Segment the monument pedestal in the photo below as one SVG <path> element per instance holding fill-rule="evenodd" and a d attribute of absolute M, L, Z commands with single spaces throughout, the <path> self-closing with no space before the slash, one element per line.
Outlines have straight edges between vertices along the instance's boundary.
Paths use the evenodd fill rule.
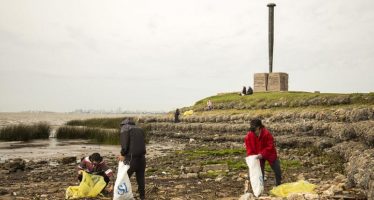
<path fill-rule="evenodd" d="M 254 92 L 274 91 L 288 91 L 288 73 L 278 72 L 276 73 L 255 73 L 254 76 Z"/>

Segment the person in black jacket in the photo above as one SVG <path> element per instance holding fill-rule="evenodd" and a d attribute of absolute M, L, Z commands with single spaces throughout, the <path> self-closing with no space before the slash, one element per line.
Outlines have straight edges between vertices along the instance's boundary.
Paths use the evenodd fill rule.
<path fill-rule="evenodd" d="M 244 85 L 242 91 L 241 96 L 247 95 L 246 94 L 247 91 L 245 86 Z"/>
<path fill-rule="evenodd" d="M 145 156 L 146 152 L 145 141 L 145 134 L 143 129 L 136 126 L 134 120 L 131 118 L 125 118 L 121 123 L 120 141 L 121 145 L 121 155 L 118 159 L 126 163 L 130 163 L 130 167 L 127 173 L 130 179 L 134 171 L 136 174 L 136 178 L 138 186 L 138 190 L 141 200 L 145 199 L 145 173 L 146 163 Z"/>
<path fill-rule="evenodd" d="M 245 95 L 252 95 L 253 94 L 253 90 L 251 86 L 248 86 L 247 94 Z"/>
<path fill-rule="evenodd" d="M 175 123 L 179 123 L 180 122 L 179 118 L 180 112 L 181 111 L 177 108 L 174 115 L 175 117 L 174 121 Z"/>

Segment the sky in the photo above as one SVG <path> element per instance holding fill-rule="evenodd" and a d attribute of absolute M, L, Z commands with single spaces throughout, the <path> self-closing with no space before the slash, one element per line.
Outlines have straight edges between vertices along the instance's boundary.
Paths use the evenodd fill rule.
<path fill-rule="evenodd" d="M 110 0 L 103 1 L 92 0 L 0 0 L 0 112 L 15 112 L 31 110 L 67 112 L 77 109 L 116 110 L 169 111 L 179 107 L 190 106 L 200 99 L 222 92 L 241 91 L 243 86 L 253 86 L 253 74 L 268 72 L 268 3 L 272 2 L 276 3 L 274 29 L 274 57 L 273 72 L 286 72 L 289 76 L 289 90 L 294 91 L 346 93 L 365 93 L 374 91 L 374 24 L 373 0 L 297 0 L 276 0 L 272 1 L 256 0 Z"/>

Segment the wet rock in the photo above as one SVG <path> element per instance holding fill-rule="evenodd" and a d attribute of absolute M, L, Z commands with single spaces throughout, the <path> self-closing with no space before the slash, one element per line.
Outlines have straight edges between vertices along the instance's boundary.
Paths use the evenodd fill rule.
<path fill-rule="evenodd" d="M 5 190 L 7 189 L 1 188 L 0 189 L 0 195 L 4 195 L 9 194 L 9 191 Z"/>
<path fill-rule="evenodd" d="M 36 164 L 41 165 L 47 164 L 49 162 L 46 160 L 42 160 L 37 162 L 36 163 Z"/>
<path fill-rule="evenodd" d="M 63 164 L 77 163 L 76 162 L 77 158 L 74 156 L 70 156 L 68 157 L 64 157 L 59 161 Z"/>
<path fill-rule="evenodd" d="M 25 168 L 26 164 L 25 160 L 21 159 L 13 159 L 15 160 L 10 160 L 10 161 L 4 164 L 4 168 L 10 172 L 17 172 L 17 170 L 22 170 L 22 172 Z"/>

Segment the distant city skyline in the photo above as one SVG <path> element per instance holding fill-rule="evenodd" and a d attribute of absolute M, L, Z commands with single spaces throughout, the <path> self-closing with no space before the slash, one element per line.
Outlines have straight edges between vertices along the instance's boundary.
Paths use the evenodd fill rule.
<path fill-rule="evenodd" d="M 26 1 L 1 0 L 0 8 L 0 112 L 39 111 L 70 112 L 78 109 L 109 110 L 121 107 L 124 110 L 137 111 L 171 111 L 181 107 L 190 106 L 200 99 L 222 92 L 240 92 L 243 86 L 253 86 L 253 73 L 268 72 L 268 3 L 276 2 L 275 13 L 274 57 L 273 72 L 285 72 L 289 74 L 289 90 L 328 93 L 361 93 L 374 92 L 374 37 L 374 27 L 370 25 L 374 20 L 373 1 L 369 0 L 350 1 L 346 0 L 324 0 L 304 1 L 283 0 L 265 1 L 255 0 L 251 1 L 243 0 L 232 1 L 224 0 L 174 0 L 102 1 L 92 0 L 72 1 L 40 0 Z"/>

